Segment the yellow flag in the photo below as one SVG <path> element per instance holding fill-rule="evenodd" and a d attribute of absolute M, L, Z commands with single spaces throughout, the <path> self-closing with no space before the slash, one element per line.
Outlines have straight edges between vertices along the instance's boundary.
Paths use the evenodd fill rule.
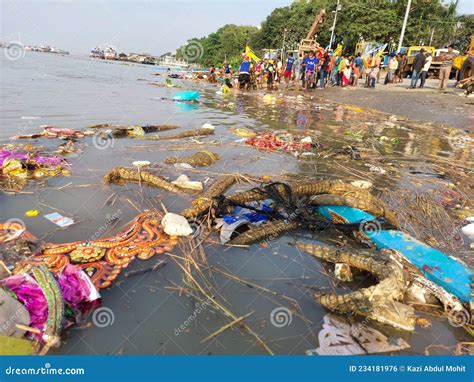
<path fill-rule="evenodd" d="M 342 52 L 343 47 L 342 44 L 338 44 L 338 45 L 334 52 L 333 53 L 334 56 L 339 56 Z"/>
<path fill-rule="evenodd" d="M 247 45 L 245 49 L 245 53 L 249 59 L 250 60 L 255 62 L 256 63 L 260 62 L 261 61 L 250 48 L 248 45 Z"/>

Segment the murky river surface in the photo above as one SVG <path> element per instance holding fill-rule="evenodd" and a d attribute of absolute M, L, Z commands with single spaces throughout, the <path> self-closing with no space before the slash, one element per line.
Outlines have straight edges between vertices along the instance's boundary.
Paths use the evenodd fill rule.
<path fill-rule="evenodd" d="M 472 165 L 472 152 L 465 146 L 465 136 L 435 127 L 412 124 L 381 113 L 318 100 L 319 91 L 304 95 L 300 92 L 263 94 L 259 93 L 219 95 L 213 85 L 175 80 L 185 90 L 200 90 L 202 94 L 200 105 L 179 104 L 169 100 L 177 90 L 151 85 L 150 81 L 164 82 L 156 67 L 124 64 L 28 52 L 25 57 L 17 61 L 2 60 L 0 138 L 5 144 L 12 135 L 38 132 L 42 124 L 80 129 L 99 123 L 111 123 L 127 125 L 176 124 L 185 129 L 197 128 L 207 122 L 215 125 L 215 135 L 197 140 L 153 141 L 130 139 L 116 139 L 105 147 L 94 147 L 91 137 L 76 142 L 83 151 L 77 158 L 69 158 L 73 176 L 51 178 L 41 182 L 32 182 L 18 194 L 0 194 L 0 220 L 22 218 L 31 232 L 49 242 L 62 243 L 91 238 L 99 232 L 103 237 L 111 235 L 145 209 L 161 210 L 161 202 L 170 212 L 178 212 L 194 199 L 173 195 L 161 190 L 132 184 L 123 186 L 102 184 L 102 176 L 116 166 L 130 166 L 134 160 L 150 160 L 164 177 L 173 179 L 183 172 L 193 179 L 211 183 L 220 173 L 231 172 L 250 174 L 256 178 L 266 175 L 275 180 L 287 180 L 291 178 L 369 180 L 374 184 L 375 192 L 396 195 L 423 191 L 449 206 L 466 207 L 466 200 L 472 200 L 468 170 Z M 245 249 L 221 246 L 216 235 L 203 246 L 210 265 L 269 290 L 264 291 L 215 272 L 206 274 L 219 300 L 238 317 L 252 313 L 244 320 L 276 354 L 304 354 L 305 350 L 316 348 L 325 310 L 311 298 L 314 290 L 332 290 L 331 268 L 306 254 L 298 252 L 292 244 L 296 238 L 326 242 L 342 239 L 340 233 L 325 232 L 316 234 L 298 232 L 261 245 L 257 244 Z M 103 305 L 113 312 L 113 324 L 105 327 L 85 323 L 69 331 L 57 354 L 266 354 L 265 350 L 247 332 L 236 327 L 209 341 L 200 342 L 229 321 L 210 307 L 202 306 L 186 292 L 182 272 L 171 258 L 163 256 L 169 264 L 158 271 L 132 277 L 102 292 Z M 287 153 L 264 152 L 245 145 L 228 128 L 245 127 L 258 132 L 267 129 L 290 131 L 295 134 L 312 136 L 320 145 L 311 159 L 298 159 Z M 374 324 L 383 334 L 404 337 L 412 347 L 403 353 L 423 353 L 428 346 L 431 354 L 452 352 L 452 346 L 468 337 L 462 329 L 451 327 L 446 320 L 422 313 L 432 324 L 408 334 Z M 468 261 L 468 243 L 465 238 L 451 239 L 455 225 L 432 228 L 429 222 L 419 236 Z M 174 155 L 189 155 L 203 148 L 219 153 L 223 157 L 216 164 L 199 171 L 178 169 L 164 164 L 163 158 Z M 56 210 L 80 223 L 60 231 L 42 216 Z M 291 322 L 282 327 L 271 324 L 270 313 L 277 307 L 287 307 L 293 312 Z M 54 149 L 62 141 L 39 139 L 31 143 Z M 148 267 L 157 261 L 153 258 L 147 262 L 135 261 L 127 270 Z M 42 213 L 36 218 L 24 218 L 24 211 L 38 208 Z M 362 159 L 353 159 L 347 146 L 355 148 Z M 113 206 L 106 203 L 115 192 L 118 196 Z M 245 189 L 250 185 L 238 184 L 233 190 Z M 112 215 L 118 216 L 120 221 L 110 224 Z M 180 256 L 180 247 L 175 247 L 173 253 Z"/>

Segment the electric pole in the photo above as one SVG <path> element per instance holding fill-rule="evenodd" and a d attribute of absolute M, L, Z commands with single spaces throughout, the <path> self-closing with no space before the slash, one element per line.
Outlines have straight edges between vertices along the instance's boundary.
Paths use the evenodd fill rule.
<path fill-rule="evenodd" d="M 412 0 L 408 0 L 407 6 L 403 23 L 400 37 L 397 51 L 400 52 L 401 48 L 402 48 L 403 40 L 405 32 L 407 22 L 410 9 Z"/>
<path fill-rule="evenodd" d="M 335 12 L 335 16 L 331 30 L 331 36 L 329 45 L 329 49 L 333 48 L 332 47 L 335 32 L 335 28 L 337 19 L 337 15 L 338 11 L 342 9 L 340 4 L 340 0 L 338 0 Z"/>

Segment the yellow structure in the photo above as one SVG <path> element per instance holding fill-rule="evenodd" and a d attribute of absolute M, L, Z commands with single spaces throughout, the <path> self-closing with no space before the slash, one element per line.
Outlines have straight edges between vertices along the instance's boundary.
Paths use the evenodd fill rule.
<path fill-rule="evenodd" d="M 471 38 L 470 45 L 466 55 L 461 55 L 457 57 L 453 60 L 453 68 L 459 71 L 459 75 L 458 79 L 461 80 L 465 79 L 474 75 L 474 34 Z"/>

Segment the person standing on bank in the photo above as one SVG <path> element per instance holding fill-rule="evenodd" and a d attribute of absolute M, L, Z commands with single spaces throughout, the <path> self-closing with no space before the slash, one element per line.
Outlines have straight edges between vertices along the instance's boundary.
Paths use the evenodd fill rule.
<path fill-rule="evenodd" d="M 412 66 L 412 72 L 411 83 L 410 88 L 415 90 L 417 82 L 419 78 L 425 62 L 426 61 L 425 50 L 422 48 L 419 53 L 415 56 Z"/>
<path fill-rule="evenodd" d="M 422 69 L 421 76 L 420 84 L 419 88 L 424 88 L 424 86 L 432 61 L 432 57 L 431 52 L 426 52 L 426 58 L 425 63 Z"/>
<path fill-rule="evenodd" d="M 453 50 L 453 46 L 451 44 L 448 48 L 448 52 L 441 55 L 441 60 L 442 62 L 439 74 L 440 84 L 439 90 L 445 90 L 448 84 L 449 80 L 450 73 L 452 68 L 453 60 L 456 56 L 456 55 Z"/>

